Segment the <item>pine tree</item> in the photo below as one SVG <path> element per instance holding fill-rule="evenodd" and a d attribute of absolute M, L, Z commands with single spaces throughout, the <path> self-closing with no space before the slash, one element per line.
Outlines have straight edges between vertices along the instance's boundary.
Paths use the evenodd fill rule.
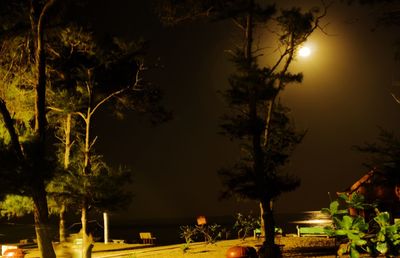
<path fill-rule="evenodd" d="M 62 14 L 79 1 L 34 0 L 28 1 L 11 0 L 0 2 L 1 23 L 0 34 L 1 47 L 0 70 L 1 81 L 0 100 L 0 112 L 3 118 L 0 125 L 0 160 L 4 161 L 1 172 L 2 195 L 12 193 L 32 197 L 35 205 L 34 214 L 38 244 L 42 257 L 47 258 L 55 257 L 50 237 L 47 230 L 48 225 L 48 204 L 46 198 L 46 183 L 52 179 L 56 170 L 61 170 L 55 155 L 53 133 L 55 129 L 55 122 L 48 120 L 51 116 L 48 105 L 56 103 L 56 95 L 71 97 L 63 102 L 67 107 L 85 105 L 97 110 L 90 102 L 102 101 L 114 104 L 112 110 L 120 114 L 120 107 L 131 106 L 143 112 L 145 106 L 155 114 L 161 114 L 162 108 L 155 104 L 159 99 L 159 91 L 155 89 L 149 90 L 134 90 L 123 96 L 118 93 L 126 92 L 120 88 L 139 67 L 132 66 L 133 53 L 127 53 L 129 45 L 119 41 L 112 42 L 115 52 L 99 51 L 95 53 L 91 52 L 94 37 L 89 43 L 87 33 L 69 35 L 67 31 L 73 29 Z M 79 45 L 86 50 L 85 55 L 75 55 L 73 60 L 65 57 L 70 53 L 58 52 L 60 46 L 69 42 L 69 46 L 72 50 L 82 39 L 86 46 Z M 87 84 L 102 81 L 101 87 L 96 95 L 98 99 L 83 97 L 87 92 Z M 65 119 L 70 111 L 83 115 L 82 110 L 68 109 L 63 114 Z M 85 171 L 91 171 L 87 158 Z M 93 72 L 98 77 L 94 79 L 89 75 Z M 115 75 L 110 77 L 102 76 L 105 74 L 110 75 L 110 71 Z M 92 69 L 92 65 L 96 66 L 97 71 Z M 85 154 L 89 152 L 86 144 Z M 80 63 L 85 69 L 79 68 Z M 116 175 L 124 174 L 117 171 Z M 127 90 L 129 85 L 123 85 Z M 115 97 L 119 97 L 117 102 Z"/>
<path fill-rule="evenodd" d="M 325 16 L 327 7 L 320 13 L 316 8 L 304 13 L 298 8 L 287 9 L 277 13 L 274 1 L 264 3 L 254 0 L 209 1 L 175 0 L 173 1 L 161 1 L 160 10 L 162 20 L 170 25 L 185 21 L 206 17 L 215 20 L 227 19 L 232 20 L 238 29 L 241 36 L 241 41 L 238 47 L 230 51 L 236 71 L 229 79 L 230 86 L 224 95 L 230 108 L 230 112 L 224 116 L 223 131 L 230 137 L 240 142 L 243 152 L 237 163 L 231 168 L 222 170 L 221 174 L 226 184 L 225 196 L 237 195 L 260 202 L 262 226 L 266 238 L 260 256 L 273 257 L 277 256 L 274 240 L 274 221 L 271 202 L 282 193 L 293 189 L 299 185 L 298 179 L 278 173 L 287 161 L 291 152 L 300 141 L 303 134 L 298 134 L 291 125 L 284 108 L 278 102 L 279 93 L 290 83 L 301 82 L 303 74 L 293 74 L 289 72 L 289 66 L 295 58 L 296 51 L 307 39 L 315 29 L 320 28 L 319 22 Z M 264 68 L 259 65 L 258 58 L 263 55 L 262 49 L 255 46 L 254 39 L 258 28 L 267 26 L 272 27 L 273 34 L 278 36 L 276 52 L 281 53 L 276 60 L 269 60 L 270 66 Z"/>
<path fill-rule="evenodd" d="M 254 28 L 258 20 L 254 10 L 263 10 L 254 1 L 250 1 L 245 17 L 238 25 L 244 31 L 243 48 L 233 51 L 233 59 L 238 71 L 230 78 L 230 87 L 227 92 L 227 100 L 231 108 L 231 113 L 224 118 L 228 123 L 223 124 L 223 129 L 234 139 L 240 140 L 244 151 L 241 158 L 231 171 L 225 169 L 222 173 L 225 178 L 228 193 L 259 201 L 261 210 L 262 226 L 265 233 L 265 241 L 259 257 L 279 257 L 279 252 L 274 243 L 275 228 L 272 201 L 282 193 L 294 190 L 299 184 L 298 179 L 285 175 L 280 175 L 279 172 L 288 160 L 293 149 L 301 140 L 303 134 L 296 133 L 279 103 L 276 103 L 279 93 L 290 83 L 301 82 L 302 74 L 290 74 L 289 68 L 299 47 L 318 26 L 319 21 L 325 14 L 318 16 L 315 10 L 303 13 L 297 8 L 282 10 L 280 15 L 276 19 L 278 27 L 279 41 L 283 50 L 274 65 L 270 67 L 260 67 L 257 60 L 257 49 L 253 50 Z"/>
<path fill-rule="evenodd" d="M 105 40 L 101 43 L 96 42 L 92 33 L 78 27 L 68 27 L 60 33 L 58 42 L 62 43 L 60 47 L 54 50 L 50 63 L 54 69 L 50 76 L 55 86 L 54 95 L 51 99 L 52 103 L 49 107 L 56 121 L 62 126 L 60 138 L 63 146 L 61 155 L 64 159 L 64 166 L 68 173 L 61 173 L 57 180 L 54 195 L 66 193 L 69 199 L 80 200 L 74 204 L 81 210 L 81 217 L 83 237 L 82 256 L 86 257 L 90 254 L 89 250 L 90 246 L 86 232 L 87 215 L 89 206 L 101 208 L 106 211 L 129 200 L 128 196 L 123 190 L 123 185 L 129 183 L 129 171 L 125 169 L 112 169 L 106 165 L 101 156 L 96 153 L 94 148 L 97 137 L 93 136 L 94 117 L 103 108 L 107 108 L 118 116 L 123 114 L 124 109 L 134 110 L 141 113 L 151 113 L 154 122 L 160 122 L 168 119 L 169 114 L 160 105 L 160 91 L 143 80 L 142 73 L 147 69 L 143 63 L 142 53 L 143 47 L 142 43 L 126 42 L 117 39 Z M 71 141 L 71 134 L 74 130 L 75 139 Z M 75 148 L 71 149 L 73 141 Z M 70 126 L 73 121 L 75 126 Z"/>

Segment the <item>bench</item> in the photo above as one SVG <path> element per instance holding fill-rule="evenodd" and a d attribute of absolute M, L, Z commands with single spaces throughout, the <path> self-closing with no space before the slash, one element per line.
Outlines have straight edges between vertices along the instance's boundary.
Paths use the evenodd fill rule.
<path fill-rule="evenodd" d="M 253 233 L 254 239 L 259 239 L 261 236 L 261 229 L 259 228 L 255 229 L 254 228 Z"/>
<path fill-rule="evenodd" d="M 311 227 L 302 227 L 296 226 L 297 230 L 297 233 L 298 237 L 307 236 L 313 236 L 324 237 L 328 237 L 328 236 L 325 232 L 324 227 L 317 226 Z"/>
<path fill-rule="evenodd" d="M 261 228 L 257 228 L 253 230 L 253 233 L 254 239 L 258 239 L 262 237 L 261 234 L 262 233 Z M 282 236 L 283 232 L 281 228 L 277 227 L 275 227 L 275 236 Z"/>
<path fill-rule="evenodd" d="M 121 239 L 112 239 L 112 242 L 118 244 L 124 244 L 125 242 L 125 240 Z"/>
<path fill-rule="evenodd" d="M 141 241 L 142 239 L 143 244 L 154 244 L 154 240 L 157 239 L 153 236 L 152 236 L 151 232 L 140 232 L 139 234 L 140 236 Z"/>

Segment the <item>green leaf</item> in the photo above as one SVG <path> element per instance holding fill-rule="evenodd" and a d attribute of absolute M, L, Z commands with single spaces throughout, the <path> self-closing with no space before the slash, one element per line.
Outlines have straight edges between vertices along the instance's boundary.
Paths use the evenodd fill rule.
<path fill-rule="evenodd" d="M 386 242 L 382 243 L 378 243 L 376 247 L 377 250 L 382 254 L 386 254 L 388 251 L 388 246 Z"/>
<path fill-rule="evenodd" d="M 332 215 L 336 214 L 338 210 L 339 204 L 339 202 L 337 201 L 333 201 L 332 203 L 331 201 L 330 207 L 331 208 L 329 208 Z"/>
<path fill-rule="evenodd" d="M 367 241 L 362 239 L 359 239 L 354 242 L 355 244 L 355 245 L 359 246 L 363 246 L 367 244 Z"/>
<path fill-rule="evenodd" d="M 340 230 L 336 230 L 334 233 L 336 234 L 334 235 L 341 236 L 347 235 L 348 231 L 347 230 L 339 229 Z"/>
<path fill-rule="evenodd" d="M 346 229 L 351 229 L 353 222 L 353 218 L 349 216 L 345 215 L 342 220 L 340 224 L 341 228 Z"/>
<path fill-rule="evenodd" d="M 325 234 L 327 234 L 329 236 L 334 236 L 336 231 L 333 227 L 329 226 L 325 226 L 324 229 Z"/>
<path fill-rule="evenodd" d="M 347 202 L 349 201 L 349 196 L 347 194 L 341 193 L 341 195 L 340 193 L 338 197 L 343 200 Z"/>
<path fill-rule="evenodd" d="M 381 227 L 387 225 L 389 225 L 390 217 L 389 213 L 387 212 L 382 212 L 378 214 L 374 219 Z"/>
<path fill-rule="evenodd" d="M 359 258 L 359 253 L 356 249 L 355 247 L 351 246 L 350 249 L 350 258 Z"/>
<path fill-rule="evenodd" d="M 368 224 L 366 223 L 364 218 L 360 216 L 358 216 L 353 220 L 353 224 L 352 228 L 357 229 L 361 231 L 365 231 L 368 230 Z"/>
<path fill-rule="evenodd" d="M 328 215 L 332 215 L 331 212 L 332 211 L 328 208 L 322 208 L 321 211 L 321 213 Z"/>
<path fill-rule="evenodd" d="M 361 240 L 361 237 L 358 231 L 354 230 L 351 230 L 347 231 L 347 234 L 348 238 L 354 242 L 357 242 Z"/>

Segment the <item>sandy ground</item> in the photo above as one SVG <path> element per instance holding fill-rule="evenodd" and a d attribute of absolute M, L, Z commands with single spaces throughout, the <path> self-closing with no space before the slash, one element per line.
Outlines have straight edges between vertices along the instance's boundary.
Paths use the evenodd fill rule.
<path fill-rule="evenodd" d="M 95 243 L 91 257 L 98 258 L 118 257 L 141 258 L 186 258 L 190 257 L 197 258 L 222 258 L 226 257 L 226 252 L 230 247 L 238 245 L 245 246 L 252 246 L 257 249 L 263 241 L 251 238 L 245 240 L 230 240 L 220 241 L 215 244 L 197 243 L 192 243 L 188 251 L 185 254 L 182 249 L 183 244 L 164 246 L 153 246 L 138 244 L 119 244 L 111 243 L 107 244 L 101 243 Z M 281 245 L 285 257 L 320 257 L 331 258 L 335 257 L 334 253 L 335 249 L 335 243 L 333 239 L 322 238 L 318 237 L 281 237 L 276 239 L 277 244 Z M 79 257 L 79 251 L 57 245 L 56 247 L 57 257 L 71 257 L 71 253 L 76 255 L 74 257 Z M 38 249 L 26 249 L 26 258 L 30 258 L 39 257 Z"/>

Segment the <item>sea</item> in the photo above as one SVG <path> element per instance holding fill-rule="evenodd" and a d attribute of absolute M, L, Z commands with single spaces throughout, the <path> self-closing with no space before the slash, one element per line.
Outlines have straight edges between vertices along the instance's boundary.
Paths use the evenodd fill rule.
<path fill-rule="evenodd" d="M 128 243 L 140 243 L 139 232 L 151 232 L 156 238 L 156 245 L 166 245 L 184 243 L 184 239 L 180 238 L 181 232 L 180 227 L 185 225 L 192 226 L 196 226 L 196 218 L 142 219 L 122 220 L 120 219 L 116 220 L 111 216 L 109 220 L 109 239 L 115 239 L 124 240 Z M 18 243 L 22 239 L 31 240 L 35 238 L 35 233 L 33 221 L 31 217 L 18 218 L 20 219 L 9 220 L 2 218 L 0 221 L 0 244 Z M 298 213 L 279 213 L 275 214 L 275 219 L 276 225 L 282 229 L 284 234 L 297 234 L 296 225 L 306 223 L 313 219 L 322 217 L 319 211 L 306 211 Z M 222 236 L 223 239 L 232 239 L 237 237 L 237 233 L 232 229 L 235 222 L 235 216 L 219 216 L 217 217 L 207 217 L 207 224 L 218 224 L 229 233 Z M 103 222 L 101 217 L 95 220 L 90 220 L 89 225 L 89 229 L 93 234 L 96 241 L 103 241 Z M 79 217 L 70 219 L 76 223 L 67 223 L 67 228 L 70 233 L 77 233 L 80 228 Z M 55 240 L 57 239 L 58 230 L 56 217 L 52 219 L 51 230 Z"/>

